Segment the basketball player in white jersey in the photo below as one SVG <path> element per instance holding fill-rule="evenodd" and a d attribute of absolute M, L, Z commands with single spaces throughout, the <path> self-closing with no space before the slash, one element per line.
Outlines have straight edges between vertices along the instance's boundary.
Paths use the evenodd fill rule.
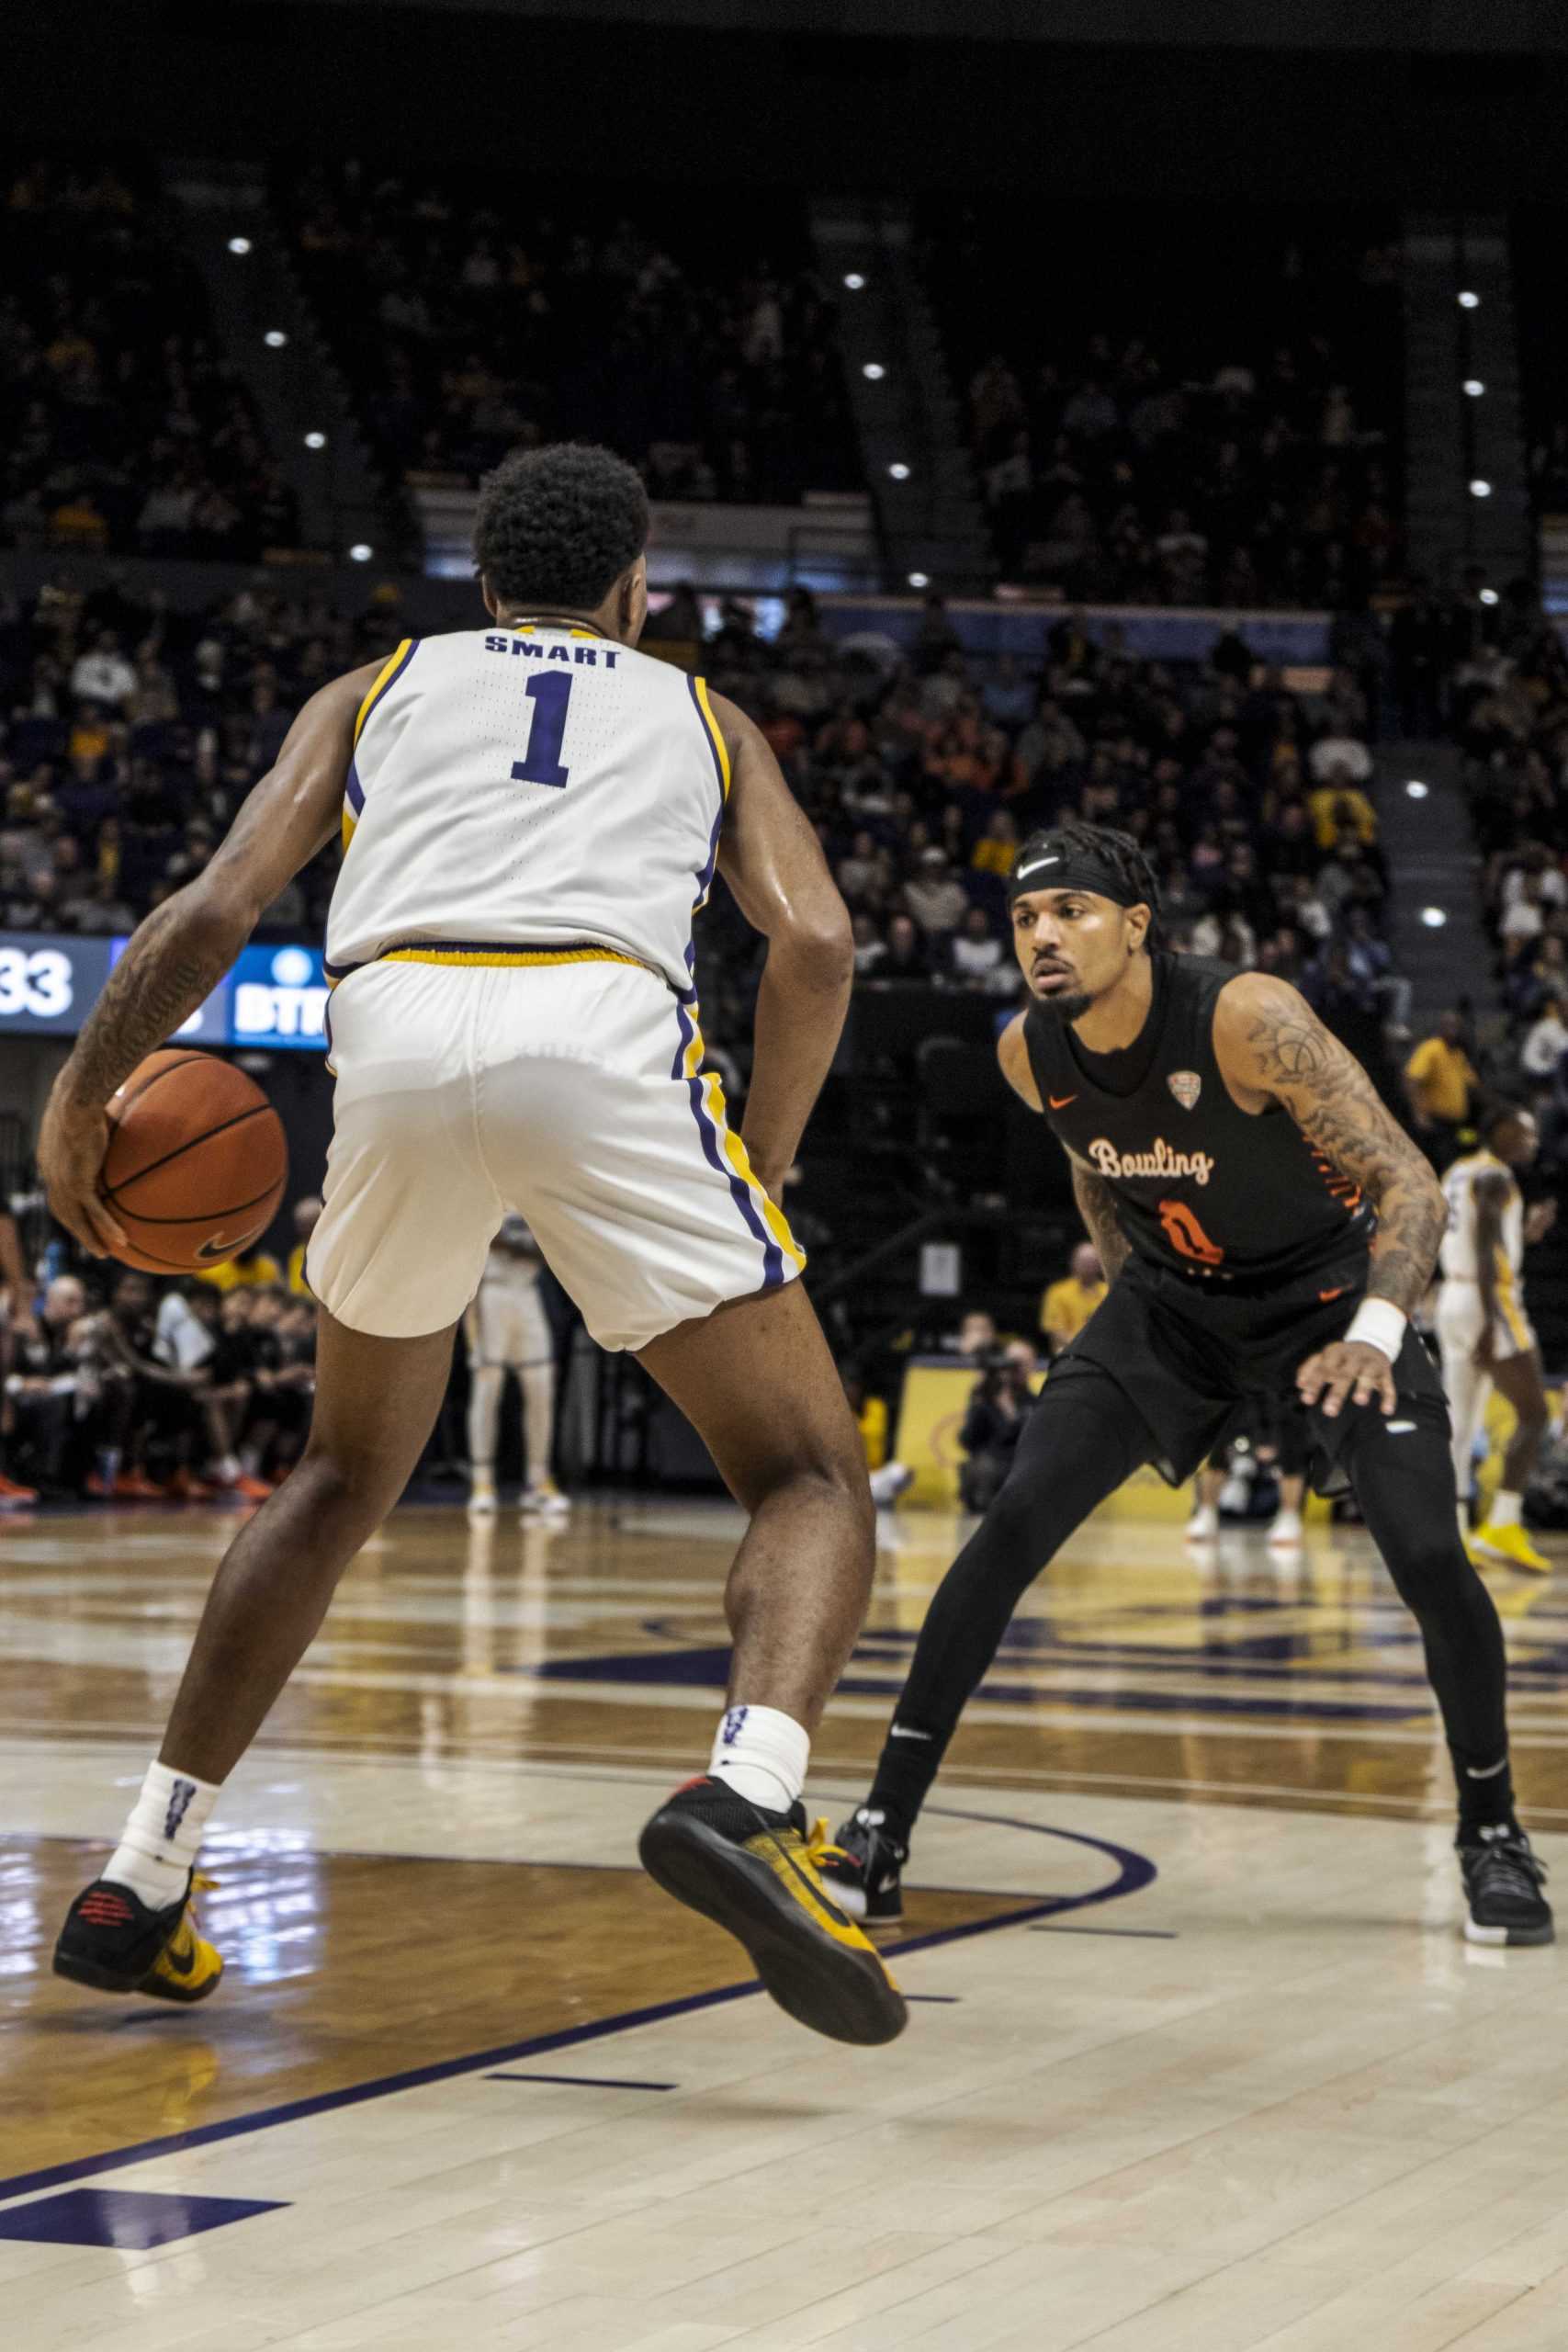
<path fill-rule="evenodd" d="M 804 1259 L 775 1201 L 840 1037 L 853 971 L 850 922 L 815 838 L 757 727 L 693 678 L 634 650 L 646 616 L 647 501 L 637 473 L 604 450 L 566 444 L 511 458 L 482 490 L 474 542 L 489 626 L 418 642 L 314 694 L 208 868 L 141 924 L 91 1014 L 51 1098 L 38 1152 L 54 1211 L 89 1250 L 113 1252 L 123 1237 L 96 1190 L 113 1090 L 206 999 L 283 886 L 342 829 L 346 847 L 327 923 L 335 1127 L 308 1275 L 321 1307 L 314 1421 L 300 1464 L 241 1532 L 219 1570 L 163 1745 L 107 1871 L 73 1905 L 56 1949 L 56 1970 L 84 1984 L 188 2000 L 211 1990 L 222 1963 L 191 1926 L 188 1897 L 206 1815 L 322 1621 L 342 1571 L 400 1496 L 443 1399 L 457 1325 L 480 1284 L 492 1238 L 508 1212 L 523 1216 L 601 1346 L 632 1350 L 697 1429 L 750 1521 L 725 1589 L 734 1646 L 730 1687 L 708 1771 L 675 1793 L 643 1830 L 641 1858 L 661 1886 L 737 1934 L 773 1997 L 808 2026 L 853 2042 L 892 2039 L 908 2014 L 872 1945 L 824 1891 L 800 1798 L 810 1737 L 863 1622 L 874 1567 L 874 1514 L 856 1427 L 799 1274 Z M 767 946 L 743 1138 L 703 1059 L 691 923 L 718 869 Z"/>
<path fill-rule="evenodd" d="M 1542 1238 L 1554 1219 L 1555 1204 L 1541 1202 L 1526 1211 L 1515 1172 L 1532 1164 L 1539 1146 L 1535 1120 L 1527 1110 L 1503 1102 L 1482 1124 L 1482 1148 L 1453 1161 L 1442 1179 L 1450 1216 L 1438 1255 L 1441 1276 L 1437 1328 L 1450 1411 L 1461 1530 L 1474 1553 L 1541 1574 L 1552 1566 L 1533 1545 L 1520 1520 L 1520 1505 L 1547 1427 L 1548 1409 L 1537 1340 L 1523 1306 L 1522 1265 L 1524 1248 Z M 1513 1406 L 1517 1419 L 1485 1522 L 1469 1535 L 1466 1500 L 1472 1491 L 1474 1447 L 1493 1386 Z"/>
<path fill-rule="evenodd" d="M 525 1482 L 521 1506 L 525 1513 L 565 1517 L 570 1505 L 552 1478 L 550 1465 L 555 1402 L 554 1343 L 538 1289 L 543 1261 L 524 1219 L 508 1215 L 492 1242 L 478 1292 L 464 1318 L 469 1365 L 468 1441 L 470 1469 L 469 1511 L 483 1517 L 497 1511 L 494 1469 L 502 1398 L 507 1369 L 514 1371 L 520 1388 Z"/>

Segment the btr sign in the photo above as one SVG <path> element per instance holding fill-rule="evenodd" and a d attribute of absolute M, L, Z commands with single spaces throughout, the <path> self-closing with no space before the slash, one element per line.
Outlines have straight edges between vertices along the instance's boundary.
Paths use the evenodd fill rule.
<path fill-rule="evenodd" d="M 328 991 L 321 952 L 291 944 L 281 947 L 254 946 L 243 950 L 228 984 L 231 986 L 231 1042 L 239 1045 L 320 1048 L 323 1044 Z"/>

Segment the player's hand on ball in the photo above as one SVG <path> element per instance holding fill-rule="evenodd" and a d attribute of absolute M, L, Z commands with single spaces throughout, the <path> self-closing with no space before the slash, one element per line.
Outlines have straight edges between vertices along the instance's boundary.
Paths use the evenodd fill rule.
<path fill-rule="evenodd" d="M 1393 1411 L 1397 1394 L 1393 1366 L 1382 1351 L 1365 1341 L 1338 1340 L 1314 1353 L 1299 1368 L 1296 1385 L 1303 1403 L 1310 1408 L 1318 1404 L 1326 1417 L 1337 1417 L 1348 1397 L 1358 1407 L 1376 1400 L 1385 1416 Z"/>
<path fill-rule="evenodd" d="M 98 1193 L 98 1178 L 108 1142 L 109 1125 L 103 1109 L 67 1108 L 57 1097 L 51 1100 L 42 1123 L 37 1154 L 39 1170 L 52 1214 L 93 1256 L 112 1255 L 125 1244 L 126 1235 Z"/>

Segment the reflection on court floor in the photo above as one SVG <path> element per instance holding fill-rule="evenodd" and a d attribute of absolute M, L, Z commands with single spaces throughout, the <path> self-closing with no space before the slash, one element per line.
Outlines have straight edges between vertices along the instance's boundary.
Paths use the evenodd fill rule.
<path fill-rule="evenodd" d="M 1170 1522 L 1102 1517 L 1034 1588 L 966 1722 L 917 1846 L 897 1974 L 913 2001 L 910 2030 L 888 2052 L 848 2052 L 803 2036 L 748 1984 L 726 1938 L 663 1899 L 635 1868 L 636 1829 L 662 1789 L 704 1762 L 725 1664 L 719 1589 L 738 1521 L 718 1508 L 583 1507 L 564 1532 L 433 1507 L 401 1511 L 352 1572 L 323 1635 L 219 1808 L 203 1920 L 229 1960 L 220 1993 L 189 2014 L 91 1998 L 46 1973 L 57 1917 L 116 1831 L 174 1688 L 207 1578 L 232 1521 L 197 1512 L 44 1519 L 0 1537 L 0 1744 L 13 1817 L 0 1870 L 0 2266 L 10 2338 L 28 2351 L 390 2347 L 705 2352 L 706 2346 L 992 2347 L 1338 2352 L 1349 2342 L 1511 2352 L 1568 2341 L 1568 2256 L 1560 2223 L 1568 2119 L 1557 1952 L 1475 1952 L 1460 1940 L 1443 1748 L 1412 1628 L 1363 1539 L 1320 1528 L 1283 1560 L 1245 1534 L 1194 1557 Z M 960 1539 L 955 1521 L 913 1512 L 887 1521 L 871 1622 L 815 1752 L 810 1796 L 833 1818 L 862 1791 L 930 1592 Z M 1502 1576 L 1520 1784 L 1534 1822 L 1568 1825 L 1568 1616 L 1551 1584 Z"/>

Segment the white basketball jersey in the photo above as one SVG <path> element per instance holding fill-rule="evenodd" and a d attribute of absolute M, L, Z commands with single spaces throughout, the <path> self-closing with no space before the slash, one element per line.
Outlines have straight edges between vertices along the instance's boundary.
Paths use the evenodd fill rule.
<path fill-rule="evenodd" d="M 344 862 L 328 913 L 326 955 L 332 978 L 374 959 L 503 964 L 565 960 L 574 951 L 630 958 L 658 969 L 677 990 L 691 987 L 691 917 L 710 891 L 729 777 L 728 755 L 701 680 L 606 639 L 589 625 L 532 622 L 405 641 L 382 670 L 359 710 L 345 795 Z"/>
<path fill-rule="evenodd" d="M 1507 1181 L 1508 1193 L 1502 1217 L 1500 1244 L 1503 1261 L 1496 1272 L 1511 1291 L 1517 1284 L 1523 1253 L 1523 1199 L 1506 1164 L 1491 1151 L 1479 1150 L 1453 1161 L 1441 1181 L 1449 1206 L 1449 1220 L 1440 1247 L 1440 1271 L 1447 1280 L 1476 1281 L 1478 1272 L 1475 1236 L 1475 1185 L 1480 1179 L 1500 1177 Z"/>

